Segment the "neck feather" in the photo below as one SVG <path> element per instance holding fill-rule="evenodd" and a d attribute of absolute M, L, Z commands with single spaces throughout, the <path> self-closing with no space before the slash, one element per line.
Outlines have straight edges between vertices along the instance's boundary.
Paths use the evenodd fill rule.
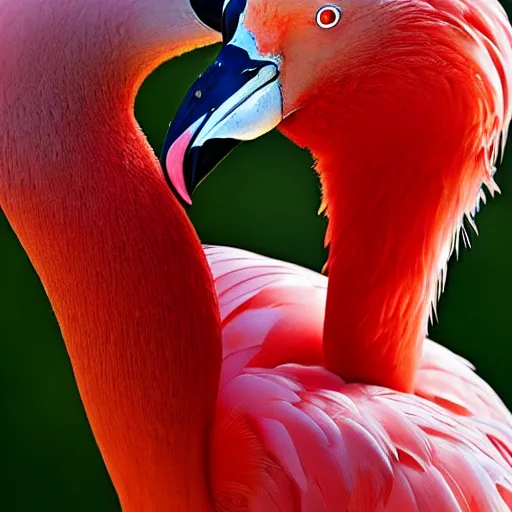
<path fill-rule="evenodd" d="M 430 148 L 436 156 L 436 162 L 426 157 L 419 160 L 413 155 L 426 155 L 424 143 L 416 144 L 411 140 L 404 140 L 402 151 L 384 162 L 363 157 L 363 145 L 358 148 L 358 154 L 347 158 L 347 152 L 335 162 L 327 159 L 320 160 L 319 167 L 323 175 L 324 195 L 329 221 L 328 242 L 330 246 L 328 264 L 329 280 L 324 337 L 324 346 L 328 367 L 349 381 L 376 384 L 403 391 L 412 391 L 431 312 L 439 295 L 446 266 L 465 213 L 473 210 L 484 177 L 481 170 L 449 157 L 437 143 Z M 380 159 L 386 154 L 386 146 L 379 144 L 371 150 Z"/>
<path fill-rule="evenodd" d="M 348 381 L 376 384 L 403 391 L 412 391 L 433 304 L 438 297 L 438 285 L 465 215 L 473 211 L 484 182 L 494 191 L 491 165 L 504 118 L 496 119 L 496 97 L 475 76 L 478 71 L 470 62 L 461 62 L 460 76 L 447 67 L 441 51 L 427 57 L 433 62 L 432 72 L 422 67 L 412 76 L 397 76 L 391 60 L 388 68 L 366 62 L 364 76 L 374 76 L 375 84 L 365 78 L 361 86 L 359 77 L 342 79 L 340 89 L 326 86 L 310 105 L 282 124 L 282 130 L 298 143 L 311 149 L 322 181 L 324 206 L 329 220 L 326 242 L 330 247 L 328 265 L 329 278 L 324 335 L 324 347 L 327 366 Z M 439 72 L 443 65 L 449 79 Z"/>
<path fill-rule="evenodd" d="M 146 58 L 154 50 L 153 60 L 147 65 L 130 53 L 134 36 L 141 37 L 141 25 L 128 22 L 120 33 L 100 5 L 118 5 L 123 2 L 90 2 L 90 9 L 105 17 L 105 23 L 78 24 L 73 34 L 85 44 L 96 45 L 94 58 L 84 54 L 84 60 L 54 37 L 60 30 L 46 31 L 45 27 L 65 20 L 60 36 L 65 38 L 73 18 L 61 18 L 76 2 L 63 2 L 43 12 L 48 3 L 40 4 L 38 19 L 12 3 L 12 10 L 35 26 L 29 41 L 5 51 L 6 72 L 0 82 L 3 97 L 0 112 L 5 129 L 0 144 L 0 204 L 28 254 L 45 287 L 62 330 L 87 416 L 125 511 L 157 510 L 196 511 L 210 510 L 207 473 L 208 439 L 215 408 L 221 357 L 220 328 L 215 293 L 207 263 L 194 230 L 165 183 L 155 157 L 133 118 L 133 98 L 142 73 L 181 47 L 174 34 L 168 34 L 171 48 L 155 43 L 153 30 L 141 46 Z M 212 41 L 212 37 L 197 23 L 191 12 L 174 12 L 182 27 L 189 25 L 192 43 Z M 2 34 L 2 41 L 16 38 L 18 18 L 14 18 Z M 107 31 L 94 37 L 98 26 Z M 139 2 L 124 2 L 126 8 Z M 174 23 L 171 9 L 168 24 Z"/>
<path fill-rule="evenodd" d="M 439 125 L 439 117 L 418 104 L 412 109 L 410 103 L 402 113 L 396 104 L 393 111 L 372 113 L 388 120 L 387 125 L 379 127 L 367 118 L 358 126 L 352 123 L 352 132 L 344 140 L 335 159 L 331 153 L 318 160 L 324 186 L 324 198 L 330 223 L 329 234 L 330 251 L 328 265 L 330 281 L 327 302 L 324 343 L 328 366 L 348 380 L 377 384 L 404 391 L 412 391 L 431 312 L 439 293 L 440 279 L 446 271 L 446 265 L 465 215 L 473 211 L 484 181 L 494 184 L 487 169 L 487 157 L 475 139 L 457 108 L 451 123 L 446 115 L 444 127 Z M 415 116 L 420 118 L 422 126 L 413 130 L 407 127 L 415 126 Z"/>

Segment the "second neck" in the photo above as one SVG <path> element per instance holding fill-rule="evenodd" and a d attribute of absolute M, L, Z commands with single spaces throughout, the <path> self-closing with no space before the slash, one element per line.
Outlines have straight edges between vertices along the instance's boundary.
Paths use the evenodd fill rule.
<path fill-rule="evenodd" d="M 0 204 L 42 281 L 60 326 L 87 416 L 124 511 L 206 511 L 210 506 L 207 466 L 210 428 L 214 417 L 221 360 L 220 325 L 213 282 L 199 240 L 185 214 L 167 186 L 154 156 L 133 118 L 133 95 L 144 70 L 139 64 L 152 50 L 159 60 L 181 42 L 168 0 L 155 0 L 153 8 L 163 8 L 162 26 L 170 25 L 168 32 L 147 30 L 145 17 L 123 10 L 123 30 L 117 30 L 117 13 L 123 6 L 142 9 L 146 2 L 67 2 L 47 1 L 30 11 L 33 1 L 12 4 L 12 18 L 2 25 L 1 49 L 6 49 L 8 41 L 15 41 L 3 55 L 5 63 L 0 81 L 0 119 L 6 128 L 0 142 Z M 191 44 L 200 42 L 202 30 L 192 13 L 175 12 Z M 158 45 L 168 35 L 169 48 Z M 159 63 L 149 59 L 147 66 L 153 67 Z M 31 26 L 28 32 L 17 25 Z"/>
<path fill-rule="evenodd" d="M 327 240 L 329 244 L 328 273 L 329 277 L 324 338 L 324 348 L 328 367 L 347 381 L 380 385 L 406 392 L 412 392 L 432 309 L 438 297 L 439 278 L 445 267 L 464 214 L 472 209 L 484 178 L 483 167 L 470 148 L 458 148 L 458 139 L 436 128 L 434 121 L 430 129 L 427 122 L 423 133 L 403 130 L 398 133 L 388 126 L 388 132 L 377 130 L 374 134 L 371 124 L 346 131 L 342 143 L 335 145 L 337 153 L 327 151 L 317 155 L 329 221 Z"/>
<path fill-rule="evenodd" d="M 191 225 L 158 171 L 148 149 L 143 153 L 142 139 L 126 127 L 119 139 L 110 131 L 110 140 L 120 150 L 112 153 L 98 146 L 94 160 L 80 165 L 80 158 L 70 162 L 60 184 L 51 179 L 13 185 L 2 190 L 2 206 L 42 281 L 60 325 L 89 422 L 125 512 L 148 510 L 209 511 L 208 473 L 209 431 L 213 420 L 220 367 L 220 333 L 217 305 L 213 285 L 202 249 Z M 48 176 L 55 170 L 52 166 L 37 169 Z"/>

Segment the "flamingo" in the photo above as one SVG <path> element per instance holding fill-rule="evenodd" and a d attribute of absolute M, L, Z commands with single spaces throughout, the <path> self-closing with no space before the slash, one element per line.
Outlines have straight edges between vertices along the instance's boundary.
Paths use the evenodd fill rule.
<path fill-rule="evenodd" d="M 2 135 L 0 149 L 0 204 L 39 274 L 59 322 L 91 427 L 124 511 L 222 511 L 423 510 L 499 510 L 511 506 L 512 487 L 510 418 L 502 405 L 493 408 L 502 419 L 444 407 L 426 399 L 377 386 L 348 384 L 317 362 L 323 355 L 318 328 L 325 297 L 325 279 L 304 269 L 223 248 L 202 247 L 181 206 L 170 192 L 156 160 L 133 117 L 134 94 L 146 75 L 162 61 L 188 49 L 216 41 L 218 36 L 199 23 L 189 4 L 172 0 L 4 1 L 0 6 L 2 73 L 0 78 Z M 476 389 L 486 391 L 463 362 L 447 359 Z M 304 351 L 296 356 L 294 340 Z M 214 283 L 205 250 L 216 278 Z"/>
<path fill-rule="evenodd" d="M 124 511 L 209 510 L 210 497 L 205 462 L 209 434 L 215 410 L 220 364 L 220 326 L 213 282 L 200 243 L 182 208 L 171 196 L 156 159 L 133 117 L 135 94 L 144 77 L 162 61 L 190 49 L 218 41 L 218 34 L 200 23 L 187 1 L 167 0 L 45 0 L 7 0 L 0 3 L 0 51 L 2 66 L 0 81 L 0 118 L 3 126 L 0 147 L 0 205 L 29 256 L 47 292 L 62 331 L 87 416 Z"/>
<path fill-rule="evenodd" d="M 192 86 L 170 130 L 163 153 L 169 180 L 185 202 L 190 202 L 190 192 L 239 141 L 253 139 L 276 126 L 298 144 L 311 150 L 324 188 L 324 206 L 330 221 L 328 233 L 330 279 L 323 345 L 326 367 L 349 382 L 364 382 L 422 395 L 422 387 L 453 392 L 456 401 L 447 407 L 462 414 L 492 417 L 508 432 L 511 416 L 495 402 L 490 408 L 471 411 L 471 392 L 461 399 L 461 382 L 455 370 L 455 356 L 424 338 L 430 311 L 445 284 L 446 262 L 457 243 L 464 215 L 471 223 L 483 196 L 482 185 L 495 192 L 494 165 L 501 144 L 502 151 L 510 119 L 511 32 L 507 17 L 497 2 L 466 1 L 462 2 L 343 2 L 338 5 L 309 1 L 293 4 L 260 0 L 228 0 L 223 6 L 223 49 L 211 67 Z M 426 382 L 421 378 L 425 360 L 444 367 L 445 374 L 432 372 Z M 473 500 L 458 503 L 462 509 L 478 510 L 479 505 Z M 376 140 L 376 151 L 368 149 Z"/>
<path fill-rule="evenodd" d="M 498 189 L 493 179 L 497 154 L 504 146 L 511 115 L 512 31 L 504 10 L 497 1 L 464 0 L 372 1 L 342 1 L 338 6 L 310 0 L 292 8 L 265 0 L 231 0 L 224 5 L 223 32 L 225 46 L 213 64 L 191 89 L 164 146 L 169 178 L 182 198 L 190 203 L 189 192 L 229 150 L 241 141 L 255 138 L 277 126 L 298 145 L 311 150 L 323 187 L 323 207 L 330 221 L 325 243 L 331 248 L 328 263 L 330 278 L 323 345 L 328 369 L 351 381 L 373 383 L 408 392 L 412 391 L 429 319 L 445 283 L 447 261 L 457 244 L 465 216 L 473 226 L 473 217 L 484 197 L 483 184 L 494 194 Z M 200 89 L 203 100 L 190 95 Z"/>
<path fill-rule="evenodd" d="M 446 262 L 457 244 L 465 216 L 474 227 L 473 217 L 484 197 L 484 183 L 492 194 L 499 189 L 493 179 L 500 140 L 504 148 L 511 114 L 512 32 L 505 12 L 497 1 L 485 2 L 478 0 L 342 1 L 339 6 L 312 1 L 288 8 L 262 0 L 232 0 L 225 2 L 223 31 L 225 47 L 214 63 L 190 90 L 207 92 L 202 100 L 189 94 L 164 147 L 169 179 L 185 202 L 191 203 L 189 192 L 238 141 L 253 139 L 277 126 L 298 145 L 311 150 L 323 187 L 323 207 L 330 221 L 325 243 L 330 247 L 330 281 L 324 344 L 328 367 L 348 379 L 379 384 L 411 392 L 429 319 L 445 281 Z M 178 160 L 184 160 L 185 177 Z M 376 29 L 377 19 L 385 23 Z"/>

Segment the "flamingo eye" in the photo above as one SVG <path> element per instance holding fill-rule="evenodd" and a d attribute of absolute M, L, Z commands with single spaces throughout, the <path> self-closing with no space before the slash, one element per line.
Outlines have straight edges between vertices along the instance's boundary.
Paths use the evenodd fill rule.
<path fill-rule="evenodd" d="M 324 29 L 328 29 L 332 28 L 337 25 L 341 18 L 341 10 L 337 7 L 333 5 L 327 5 L 322 7 L 317 11 L 316 16 L 316 21 L 317 25 Z"/>

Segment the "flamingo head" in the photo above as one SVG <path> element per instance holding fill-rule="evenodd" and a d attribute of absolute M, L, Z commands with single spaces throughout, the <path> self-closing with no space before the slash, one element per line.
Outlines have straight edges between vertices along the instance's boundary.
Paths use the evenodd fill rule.
<path fill-rule="evenodd" d="M 315 156 L 339 143 L 339 126 L 348 131 L 358 123 L 358 131 L 368 130 L 373 138 L 393 124 L 393 117 L 402 117 L 403 125 L 414 123 L 419 126 L 453 112 L 443 97 L 443 89 L 457 88 L 458 109 L 464 109 L 463 103 L 483 102 L 486 120 L 488 111 L 497 120 L 485 135 L 491 140 L 498 138 L 510 121 L 510 82 L 505 63 L 512 62 L 510 27 L 505 13 L 496 0 L 302 0 L 224 0 L 222 16 L 223 46 L 215 61 L 191 87 L 170 128 L 163 148 L 162 161 L 167 177 L 182 198 L 190 204 L 190 193 L 239 142 L 256 138 L 276 127 L 300 146 L 309 148 Z M 333 130 L 333 118 L 338 124 Z"/>

